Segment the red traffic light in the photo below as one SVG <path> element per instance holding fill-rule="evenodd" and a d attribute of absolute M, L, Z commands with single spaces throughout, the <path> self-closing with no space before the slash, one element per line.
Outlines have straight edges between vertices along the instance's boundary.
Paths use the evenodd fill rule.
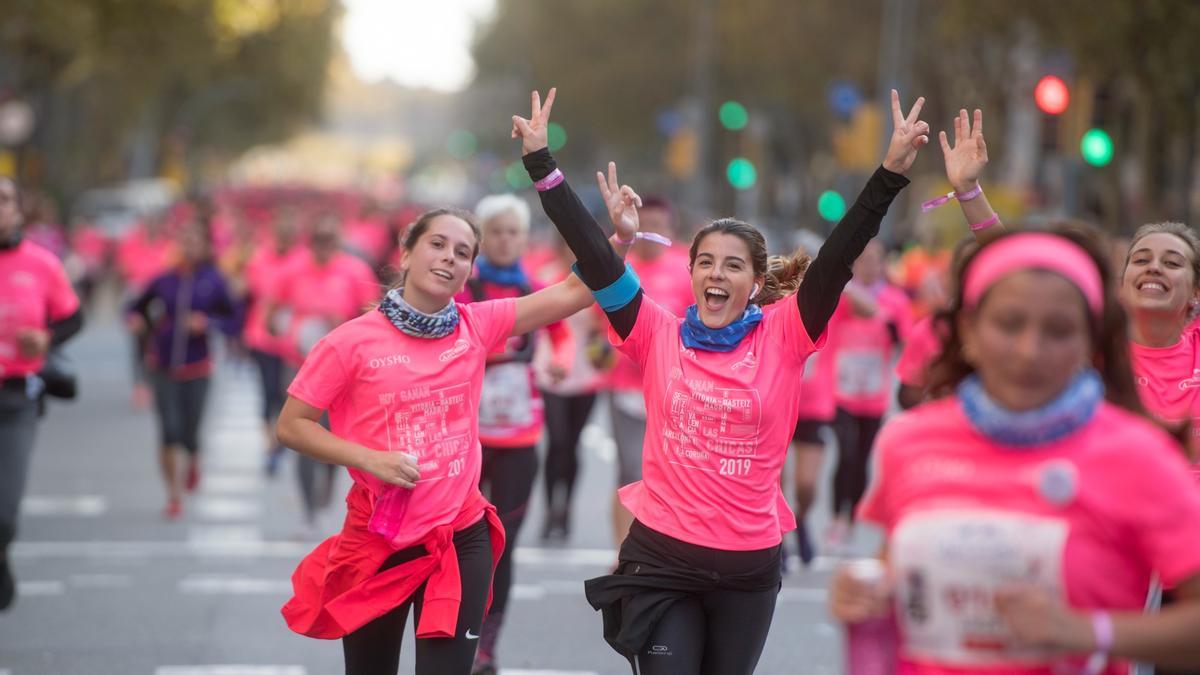
<path fill-rule="evenodd" d="M 1059 115 L 1067 109 L 1070 97 L 1067 85 L 1058 76 L 1048 75 L 1041 78 L 1036 86 L 1034 94 L 1036 105 L 1045 113 L 1053 115 Z"/>

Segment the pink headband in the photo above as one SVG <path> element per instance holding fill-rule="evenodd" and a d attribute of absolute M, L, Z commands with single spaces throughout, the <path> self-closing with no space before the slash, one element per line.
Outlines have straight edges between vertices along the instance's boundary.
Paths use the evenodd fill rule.
<path fill-rule="evenodd" d="M 1045 233 L 1023 233 L 1002 238 L 993 244 L 984 247 L 966 270 L 964 288 L 964 307 L 975 307 L 984 293 L 1000 279 L 1014 272 L 1036 269 L 1051 271 L 1062 276 L 1078 288 L 1083 295 L 1093 315 L 1100 316 L 1103 308 L 1103 287 L 1100 275 L 1095 263 L 1085 251 L 1065 238 Z"/>

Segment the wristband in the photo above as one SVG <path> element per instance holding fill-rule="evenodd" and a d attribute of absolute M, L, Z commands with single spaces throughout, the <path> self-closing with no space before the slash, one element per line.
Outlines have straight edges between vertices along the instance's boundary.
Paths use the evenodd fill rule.
<path fill-rule="evenodd" d="M 992 217 L 982 222 L 970 225 L 969 227 L 972 232 L 975 232 L 986 229 L 998 223 L 999 221 L 999 215 L 994 213 Z"/>
<path fill-rule="evenodd" d="M 644 240 L 656 243 L 668 247 L 672 244 L 671 240 L 664 236 L 656 233 L 648 232 L 644 233 L 639 231 L 635 233 L 632 239 L 628 240 L 621 239 L 618 235 L 615 242 L 622 245 L 632 245 L 638 240 Z"/>
<path fill-rule="evenodd" d="M 922 204 L 922 210 L 925 212 L 935 209 L 947 203 L 951 200 L 955 200 L 962 202 L 973 200 L 982 194 L 982 185 L 977 183 L 976 187 L 969 191 L 964 193 L 960 193 L 953 191 L 949 192 L 942 196 L 927 201 Z"/>
<path fill-rule="evenodd" d="M 1100 675 L 1107 667 L 1108 655 L 1112 648 L 1115 638 L 1113 622 L 1110 613 L 1103 611 L 1096 611 L 1091 614 L 1091 621 L 1094 639 L 1096 644 L 1095 649 L 1089 658 L 1085 667 L 1085 672 L 1089 675 Z"/>
<path fill-rule="evenodd" d="M 556 187 L 564 181 L 565 177 L 559 168 L 555 168 L 552 172 L 545 177 L 535 182 L 534 185 L 537 191 L 542 192 L 547 191 Z"/>
<path fill-rule="evenodd" d="M 637 293 L 641 289 L 640 280 L 630 265 L 626 263 L 624 273 L 608 286 L 602 289 L 592 291 L 593 297 L 605 312 L 614 311 L 623 307 L 633 300 Z M 581 276 L 578 267 L 578 263 L 572 264 L 572 270 L 577 276 Z"/>

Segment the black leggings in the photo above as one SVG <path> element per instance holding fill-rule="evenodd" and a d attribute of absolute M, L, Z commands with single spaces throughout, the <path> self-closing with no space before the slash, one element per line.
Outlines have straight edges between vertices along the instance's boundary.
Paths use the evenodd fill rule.
<path fill-rule="evenodd" d="M 257 366 L 260 376 L 260 385 L 262 396 L 262 419 L 266 422 L 270 422 L 278 418 L 286 397 L 283 368 L 283 363 L 280 356 L 256 349 L 251 349 L 250 354 Z"/>
<path fill-rule="evenodd" d="M 656 624 L 635 662 L 638 675 L 752 675 L 761 656 L 772 620 L 778 594 L 778 585 L 772 588 L 753 591 L 718 589 L 690 595 L 674 602 Z M 631 527 L 640 530 L 635 536 L 648 536 L 672 558 L 689 561 L 696 567 L 721 575 L 733 575 L 761 567 L 773 560 L 777 570 L 781 547 L 752 551 L 724 551 L 690 544 L 653 531 L 636 520 Z"/>
<path fill-rule="evenodd" d="M 492 566 L 492 556 L 489 530 L 486 519 L 455 533 L 454 539 L 460 571 L 462 599 L 454 638 L 425 638 L 416 640 L 416 675 L 468 675 L 471 670 L 486 605 Z M 344 637 L 342 641 L 346 675 L 397 675 L 401 643 L 410 607 L 415 607 L 415 626 L 422 616 L 424 585 L 422 585 L 407 602 Z M 381 571 L 394 567 L 426 554 L 424 546 L 414 546 L 394 553 L 381 567 Z"/>
<path fill-rule="evenodd" d="M 847 515 L 853 519 L 856 507 L 864 495 L 868 482 L 868 471 L 873 443 L 881 425 L 881 418 L 857 416 L 838 407 L 834 428 L 838 443 L 838 461 L 834 477 L 832 510 L 834 515 Z"/>
<path fill-rule="evenodd" d="M 181 446 L 188 454 L 195 455 L 199 450 L 199 431 L 202 420 L 210 378 L 204 377 L 185 380 L 174 379 L 158 371 L 153 377 L 155 406 L 159 421 L 161 446 Z"/>
<path fill-rule="evenodd" d="M 501 614 L 505 611 L 513 580 L 513 565 L 512 560 L 521 527 L 528 510 L 528 505 L 538 466 L 535 446 L 512 448 L 499 448 L 484 446 L 482 450 L 482 465 L 480 487 L 495 507 L 506 532 L 506 546 L 496 566 L 493 584 L 493 597 L 488 616 Z"/>
<path fill-rule="evenodd" d="M 578 444 L 582 431 L 588 420 L 596 399 L 595 393 L 567 396 L 561 396 L 543 391 L 547 437 L 547 449 L 544 477 L 547 512 L 569 512 L 579 467 L 578 454 Z"/>

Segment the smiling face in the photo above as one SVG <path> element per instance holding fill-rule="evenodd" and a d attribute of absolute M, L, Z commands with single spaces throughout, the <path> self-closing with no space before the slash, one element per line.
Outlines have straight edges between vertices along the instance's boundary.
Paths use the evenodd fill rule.
<path fill-rule="evenodd" d="M 422 311 L 433 312 L 445 307 L 464 286 L 470 275 L 478 244 L 473 228 L 462 218 L 449 214 L 434 216 L 423 231 L 418 233 L 411 247 L 404 250 L 399 266 L 404 273 L 404 293 L 406 300 Z"/>
<path fill-rule="evenodd" d="M 1044 405 L 1063 392 L 1075 374 L 1090 362 L 1093 348 L 1087 306 L 1079 289 L 1060 275 L 1039 270 L 1029 270 L 1012 274 L 998 281 L 987 291 L 974 311 L 959 316 L 959 327 L 965 359 L 973 365 L 989 395 L 1006 408 L 1016 411 L 1032 409 Z"/>
<path fill-rule="evenodd" d="M 763 278 L 754 271 L 750 247 L 740 236 L 717 231 L 706 235 L 699 241 L 691 267 L 692 287 L 701 321 L 709 328 L 725 327 L 740 318 L 747 307 L 754 285 L 763 283 Z"/>
<path fill-rule="evenodd" d="M 1194 251 L 1180 236 L 1164 232 L 1155 232 L 1142 237 L 1133 243 L 1123 274 L 1121 292 L 1121 301 L 1134 317 L 1151 314 L 1184 317 L 1189 313 L 1191 301 L 1200 298 L 1194 268 Z"/>

